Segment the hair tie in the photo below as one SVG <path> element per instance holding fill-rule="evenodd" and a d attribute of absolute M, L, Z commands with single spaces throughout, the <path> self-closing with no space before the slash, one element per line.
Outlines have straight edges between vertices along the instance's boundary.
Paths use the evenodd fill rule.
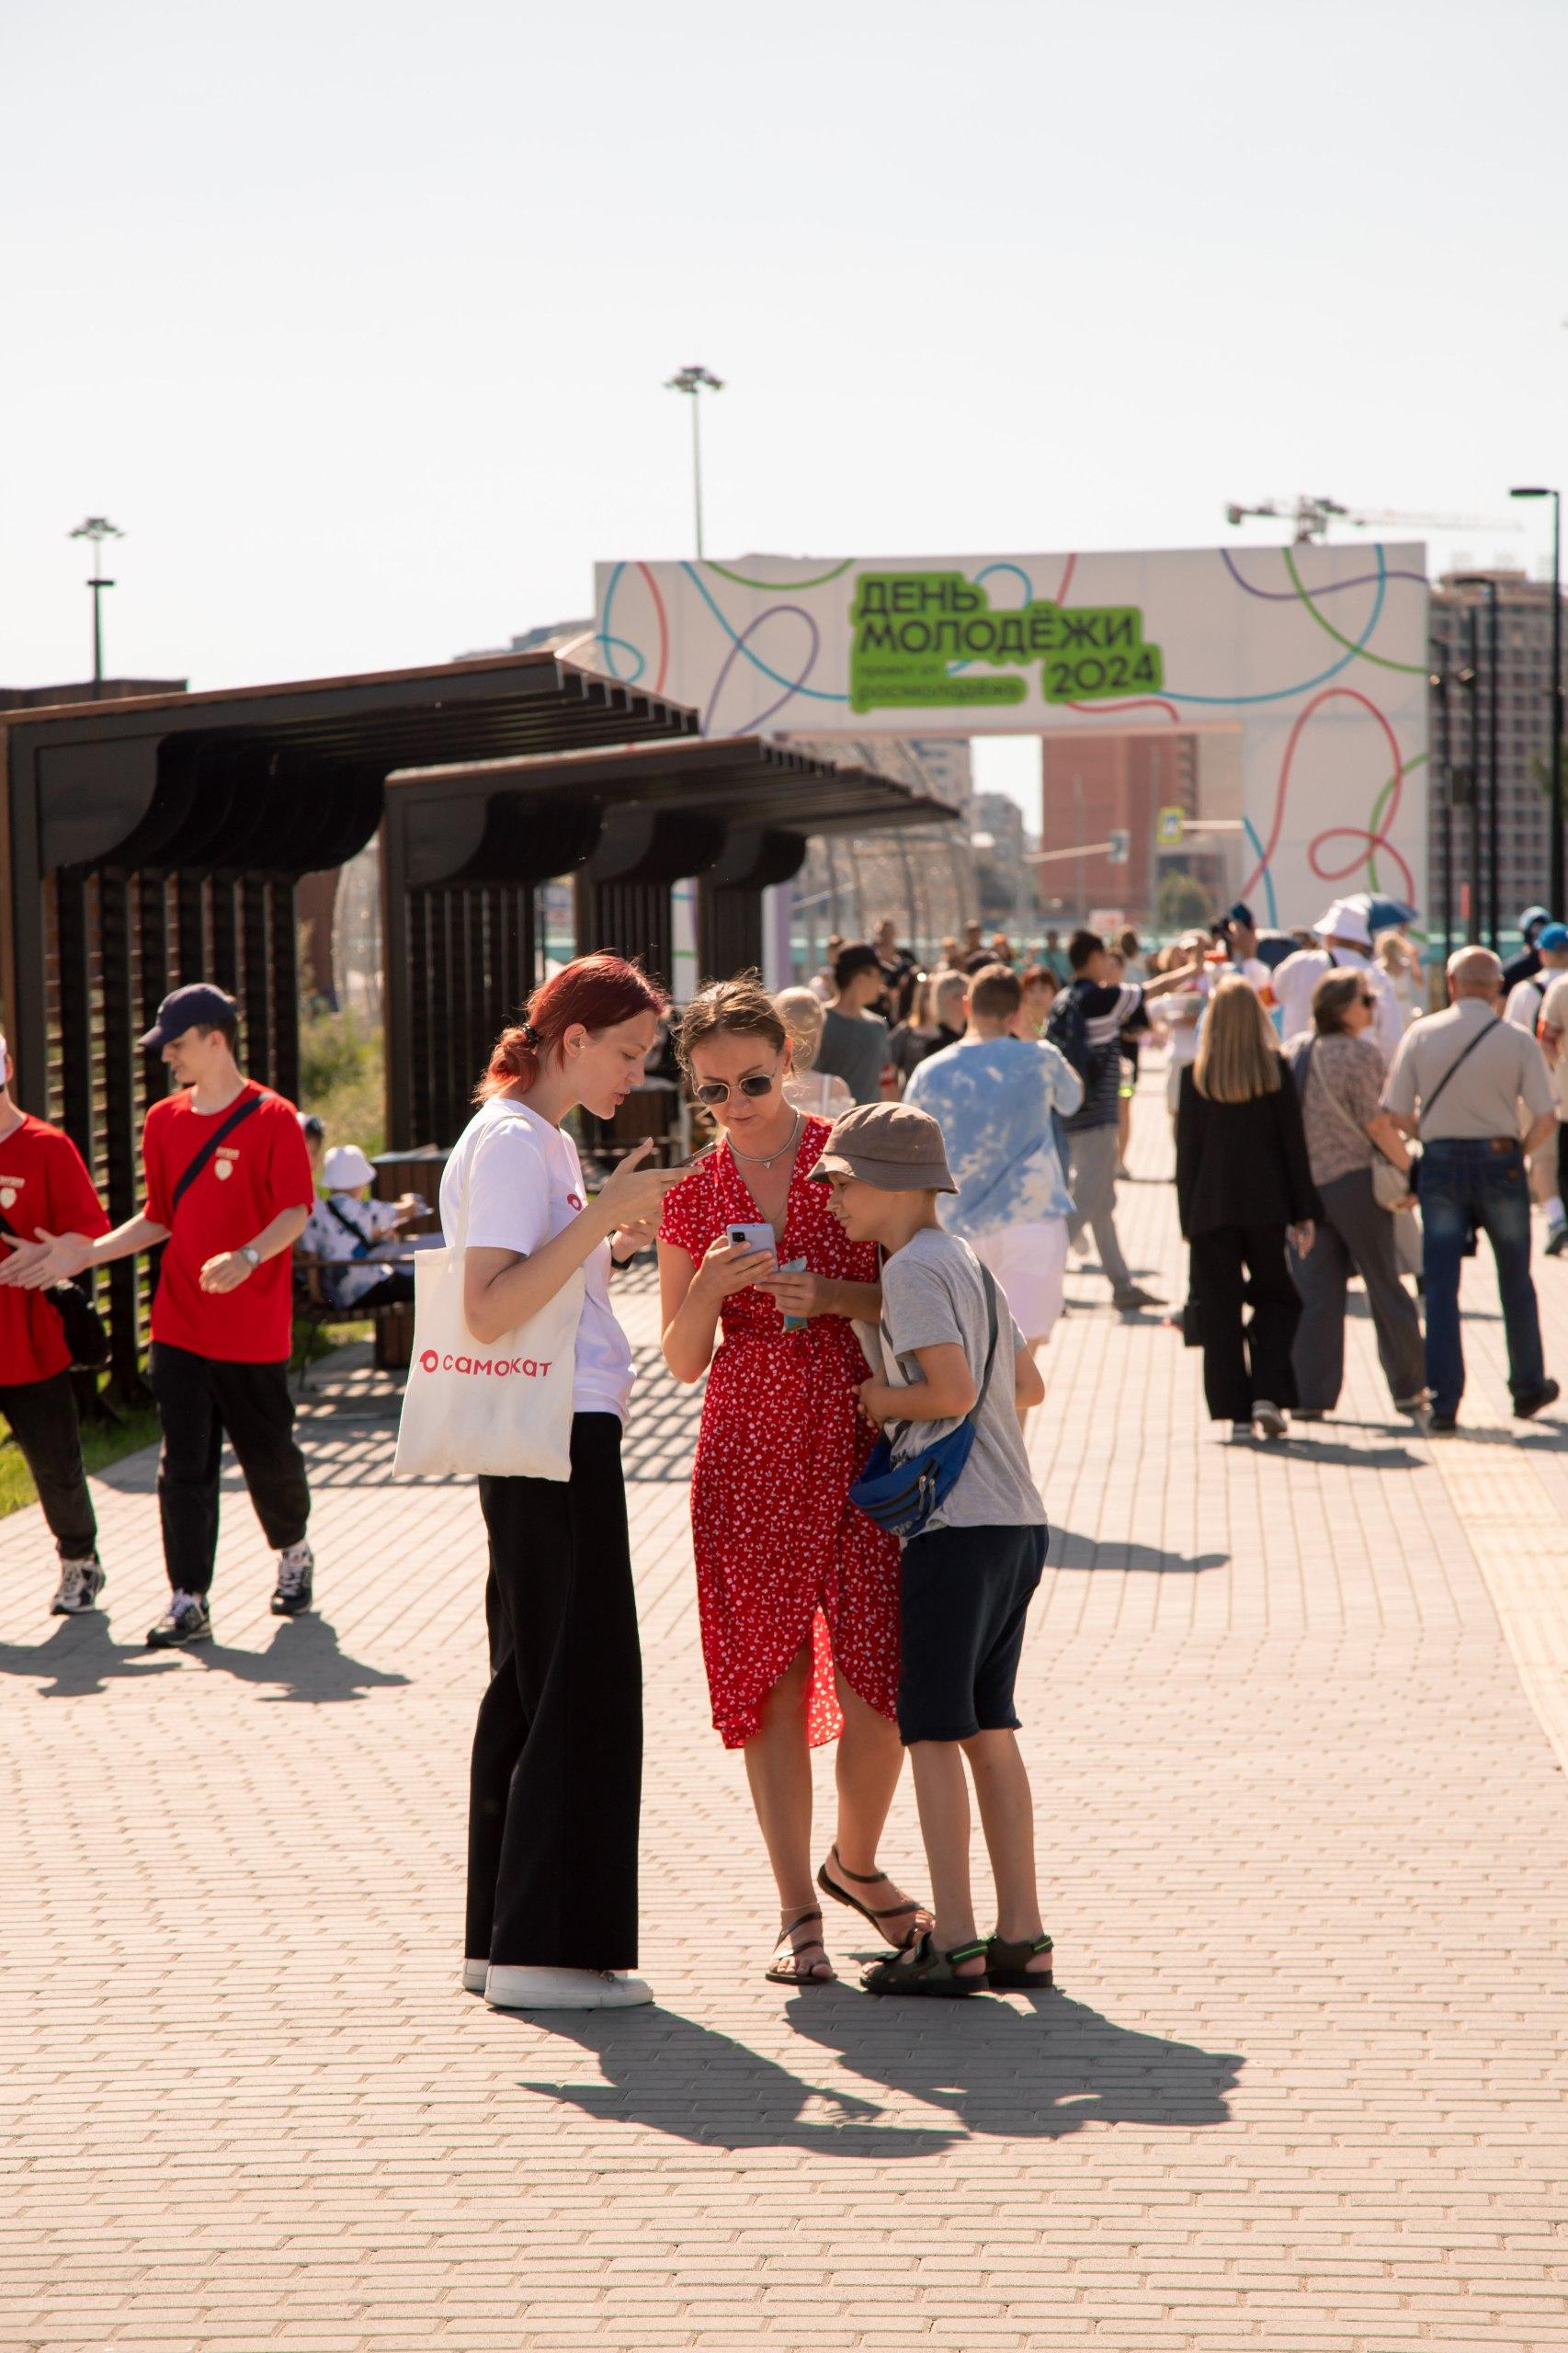
<path fill-rule="evenodd" d="M 537 1050 L 540 1042 L 539 1034 L 530 1021 L 525 1018 L 519 1026 L 521 1039 L 524 1045 L 530 1050 Z"/>

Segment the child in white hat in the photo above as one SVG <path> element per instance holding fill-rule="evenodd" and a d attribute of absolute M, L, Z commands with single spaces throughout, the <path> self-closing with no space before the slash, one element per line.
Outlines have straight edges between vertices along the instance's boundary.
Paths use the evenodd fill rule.
<path fill-rule="evenodd" d="M 301 1240 L 305 1252 L 321 1263 L 323 1288 L 329 1303 L 338 1310 L 365 1309 L 413 1300 L 413 1277 L 404 1265 L 388 1265 L 392 1238 L 403 1225 L 427 1212 L 427 1204 L 416 1194 L 405 1193 L 395 1203 L 372 1200 L 368 1193 L 376 1173 L 370 1161 L 358 1145 L 338 1145 L 326 1152 L 321 1167 L 326 1193 L 313 1206 Z"/>

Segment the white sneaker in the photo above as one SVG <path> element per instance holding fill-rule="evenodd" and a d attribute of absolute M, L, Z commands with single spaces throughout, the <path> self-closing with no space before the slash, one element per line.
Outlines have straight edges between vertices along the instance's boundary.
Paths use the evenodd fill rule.
<path fill-rule="evenodd" d="M 489 1963 L 485 1958 L 464 1958 L 461 1973 L 461 1987 L 464 1992 L 482 1995 L 485 1993 Z"/>
<path fill-rule="evenodd" d="M 276 1587 L 269 1605 L 273 1615 L 294 1616 L 309 1610 L 312 1600 L 313 1553 L 308 1541 L 303 1540 L 278 1552 Z"/>
<path fill-rule="evenodd" d="M 1286 1436 L 1288 1426 L 1284 1413 L 1271 1401 L 1261 1400 L 1254 1402 L 1253 1423 L 1265 1440 L 1278 1440 Z"/>
<path fill-rule="evenodd" d="M 96 1557 L 81 1560 L 62 1562 L 60 1584 L 51 1605 L 52 1614 L 82 1614 L 94 1609 L 106 1581 L 106 1574 Z"/>
<path fill-rule="evenodd" d="M 488 2005 L 502 2009 L 580 2010 L 615 2008 L 649 2004 L 653 1998 L 651 1988 L 640 1978 L 619 1972 L 567 1968 L 492 1964 L 488 1969 L 484 1991 Z"/>

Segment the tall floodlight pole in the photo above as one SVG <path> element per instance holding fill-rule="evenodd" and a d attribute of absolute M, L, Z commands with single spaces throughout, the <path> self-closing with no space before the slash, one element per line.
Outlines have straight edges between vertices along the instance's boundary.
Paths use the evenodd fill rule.
<path fill-rule="evenodd" d="M 687 395 L 691 401 L 692 449 L 696 551 L 699 561 L 704 556 L 703 543 L 700 417 L 701 394 L 705 391 L 715 392 L 724 388 L 722 381 L 703 366 L 694 364 L 682 368 L 665 386 Z"/>
<path fill-rule="evenodd" d="M 105 517 L 90 516 L 68 535 L 74 539 L 85 539 L 92 544 L 94 574 L 88 582 L 93 600 L 93 682 L 96 696 L 101 688 L 103 676 L 101 609 L 101 593 L 115 585 L 114 580 L 102 576 L 101 545 L 108 540 L 121 538 L 126 535 Z"/>
<path fill-rule="evenodd" d="M 1551 498 L 1552 502 L 1552 576 L 1551 707 L 1551 763 L 1549 772 L 1550 841 L 1548 898 L 1553 916 L 1562 921 L 1568 902 L 1568 860 L 1565 857 L 1563 755 L 1564 696 L 1562 676 L 1561 562 L 1561 491 L 1534 485 L 1512 488 L 1509 496 L 1518 499 Z"/>

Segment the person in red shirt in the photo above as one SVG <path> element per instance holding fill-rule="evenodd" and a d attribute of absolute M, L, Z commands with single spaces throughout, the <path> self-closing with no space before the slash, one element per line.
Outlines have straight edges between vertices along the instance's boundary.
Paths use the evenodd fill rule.
<path fill-rule="evenodd" d="M 46 1291 L 0 1288 L 0 1406 L 33 1478 L 59 1555 L 60 1581 L 51 1607 L 55 1614 L 79 1614 L 94 1608 L 107 1579 L 97 1552 L 97 1528 L 83 1463 L 76 1404 L 69 1375 L 71 1357 L 60 1314 Z M 108 1231 L 108 1222 L 77 1148 L 66 1134 L 22 1110 L 10 1095 L 9 1048 L 0 1036 L 0 1263 L 15 1256 L 44 1229 L 52 1233 L 67 1233 L 85 1243 Z"/>
<path fill-rule="evenodd" d="M 286 1380 L 291 1336 L 290 1246 L 302 1230 L 314 1195 L 311 1167 L 294 1106 L 243 1075 L 235 1060 L 239 1011 L 234 1000 L 214 986 L 196 983 L 171 993 L 141 1045 L 158 1049 L 180 1090 L 150 1108 L 142 1138 L 147 1203 L 144 1211 L 92 1244 L 40 1229 L 39 1246 L 0 1268 L 0 1281 L 36 1287 L 165 1242 L 152 1312 L 149 1373 L 164 1427 L 157 1483 L 171 1606 L 147 1636 L 151 1647 L 168 1647 L 210 1637 L 210 1595 L 218 1529 L 222 1437 L 229 1437 L 264 1531 L 279 1556 L 272 1611 L 291 1617 L 312 1604 L 313 1557 L 305 1535 L 311 1499 Z"/>

